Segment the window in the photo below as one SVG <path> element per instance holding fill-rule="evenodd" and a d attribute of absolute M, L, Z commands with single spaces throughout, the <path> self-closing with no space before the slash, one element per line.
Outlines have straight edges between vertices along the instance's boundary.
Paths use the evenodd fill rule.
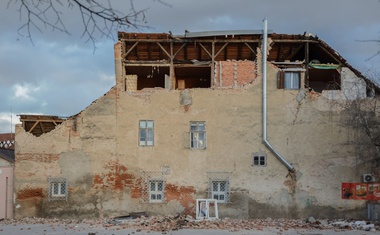
<path fill-rule="evenodd" d="M 164 200 L 164 181 L 162 180 L 150 180 L 149 183 L 149 202 L 163 202 Z"/>
<path fill-rule="evenodd" d="M 252 154 L 253 158 L 252 166 L 266 166 L 267 164 L 266 158 L 266 154 L 263 152 L 257 152 L 259 153 L 254 153 Z"/>
<path fill-rule="evenodd" d="M 49 191 L 48 193 L 49 197 L 49 201 L 54 200 L 67 200 L 68 193 L 67 190 L 67 178 L 50 178 L 48 179 L 49 183 Z"/>
<path fill-rule="evenodd" d="M 141 188 L 141 202 L 144 203 L 164 203 L 165 201 L 165 175 L 163 171 L 142 171 L 142 175 Z"/>
<path fill-rule="evenodd" d="M 285 71 L 283 70 L 278 72 L 278 88 L 281 89 L 299 89 L 300 87 L 300 72 L 298 71 Z"/>
<path fill-rule="evenodd" d="M 139 145 L 142 146 L 153 146 L 154 144 L 154 121 L 141 120 L 139 123 Z"/>
<path fill-rule="evenodd" d="M 212 199 L 216 199 L 219 202 L 225 202 L 227 201 L 228 185 L 228 181 L 222 180 L 224 181 L 212 181 L 211 185 L 212 189 L 211 191 L 212 197 Z"/>
<path fill-rule="evenodd" d="M 266 164 L 266 157 L 264 156 L 254 156 L 253 159 L 253 165 L 256 166 L 265 166 Z"/>
<path fill-rule="evenodd" d="M 218 203 L 223 203 L 230 202 L 230 186 L 229 188 L 230 182 L 230 178 L 231 172 L 227 172 L 220 171 L 222 172 L 207 172 L 208 180 L 208 198 L 217 200 Z"/>
<path fill-rule="evenodd" d="M 205 122 L 191 122 L 190 125 L 190 148 L 199 149 L 205 149 L 206 147 L 206 137 Z"/>

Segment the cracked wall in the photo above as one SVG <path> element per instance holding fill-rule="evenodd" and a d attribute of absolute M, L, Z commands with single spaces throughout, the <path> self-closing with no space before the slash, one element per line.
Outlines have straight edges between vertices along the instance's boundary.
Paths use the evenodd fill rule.
<path fill-rule="evenodd" d="M 357 164 L 367 152 L 358 151 L 357 138 L 363 138 L 361 130 L 353 127 L 342 116 L 347 108 L 347 102 L 304 90 L 283 90 L 276 87 L 277 67 L 268 66 L 268 138 L 274 147 L 296 168 L 296 173 L 292 175 L 262 143 L 262 96 L 261 76 L 252 79 L 253 61 L 246 64 L 239 63 L 239 76 L 246 78 L 234 88 L 234 74 L 223 77 L 223 88 L 179 90 L 150 89 L 133 93 L 123 92 L 121 81 L 104 96 L 95 101 L 87 108 L 52 131 L 37 137 L 25 132 L 19 125 L 16 129 L 16 159 L 15 168 L 16 218 L 36 216 L 47 217 L 78 218 L 119 216 L 138 211 L 146 211 L 151 214 L 173 215 L 182 213 L 187 214 L 195 213 L 195 199 L 207 197 L 208 183 L 207 172 L 230 172 L 230 185 L 231 203 L 220 204 L 220 217 L 251 218 L 281 217 L 296 218 L 309 216 L 332 217 L 362 217 L 365 210 L 365 201 L 349 201 L 340 199 L 340 186 L 342 182 L 359 182 L 361 174 L 368 169 L 365 163 Z M 148 203 L 142 200 L 144 179 L 143 171 L 161 172 L 165 180 L 165 203 Z M 190 121 L 205 121 L 207 136 L 207 147 L 203 150 L 184 148 L 184 134 L 188 132 Z M 48 200 L 48 177 L 68 177 L 68 201 L 52 201 Z M 142 147 L 138 145 L 139 120 L 154 120 L 154 147 Z M 252 166 L 252 152 L 264 151 L 267 155 L 267 165 L 263 167 Z M 223 63 L 222 67 L 230 66 L 233 71 L 236 62 Z M 359 87 L 357 97 L 361 97 L 363 89 Z M 170 170 L 163 173 L 163 166 Z M 225 86 L 233 86 L 229 90 Z"/>

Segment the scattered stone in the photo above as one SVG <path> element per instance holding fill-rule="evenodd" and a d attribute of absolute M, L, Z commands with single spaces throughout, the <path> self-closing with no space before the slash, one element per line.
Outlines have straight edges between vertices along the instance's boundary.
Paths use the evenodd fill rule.
<path fill-rule="evenodd" d="M 316 221 L 314 217 L 309 217 L 307 220 L 308 223 L 316 223 Z"/>
<path fill-rule="evenodd" d="M 26 218 L 18 220 L 13 220 L 9 219 L 0 221 L 0 227 L 2 224 L 15 225 L 24 225 L 23 230 L 29 229 L 26 225 L 33 224 L 46 224 L 54 229 L 57 226 L 63 225 L 70 229 L 74 228 L 79 229 L 89 225 L 93 228 L 102 228 L 111 230 L 136 229 L 132 234 L 139 233 L 159 232 L 167 234 L 170 234 L 170 231 L 175 231 L 183 229 L 206 229 L 223 230 L 235 232 L 245 230 L 257 230 L 264 231 L 269 228 L 274 229 L 280 232 L 287 231 L 292 229 L 305 231 L 310 230 L 316 230 L 333 229 L 336 231 L 343 232 L 349 230 L 376 231 L 380 231 L 380 223 L 376 222 L 372 223 L 368 221 L 358 220 L 333 220 L 331 221 L 326 219 L 320 220 L 310 217 L 306 220 L 288 219 L 273 219 L 269 218 L 263 219 L 254 219 L 248 220 L 227 218 L 211 220 L 195 220 L 191 215 L 163 216 L 152 216 L 136 214 L 134 219 L 126 217 L 120 218 L 107 218 L 95 220 L 52 219 L 36 218 Z M 94 235 L 94 233 L 88 233 L 88 235 Z"/>

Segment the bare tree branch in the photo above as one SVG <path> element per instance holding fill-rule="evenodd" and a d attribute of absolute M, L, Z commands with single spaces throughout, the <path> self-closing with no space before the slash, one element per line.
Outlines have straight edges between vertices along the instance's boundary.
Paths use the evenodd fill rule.
<path fill-rule="evenodd" d="M 105 38 L 113 38 L 115 32 L 121 29 L 126 30 L 134 29 L 138 30 L 144 28 L 151 28 L 147 25 L 146 14 L 148 8 L 137 10 L 134 5 L 134 0 L 129 0 L 129 6 L 126 11 L 120 11 L 112 7 L 111 0 L 8 0 L 8 9 L 12 3 L 19 7 L 18 8 L 20 19 L 23 23 L 17 30 L 19 35 L 30 39 L 33 45 L 32 33 L 34 29 L 42 33 L 45 30 L 58 31 L 69 35 L 71 34 L 64 21 L 67 10 L 72 11 L 77 11 L 81 18 L 83 27 L 83 31 L 81 36 L 87 42 L 91 41 L 95 49 L 97 38 L 107 37 Z M 171 6 L 160 0 L 154 0 L 166 6 Z"/>
<path fill-rule="evenodd" d="M 356 40 L 354 41 L 361 42 L 375 42 L 379 44 L 379 48 L 380 46 L 380 38 L 379 40 L 373 39 L 374 40 L 370 39 L 372 40 Z M 376 53 L 365 60 L 366 61 L 368 61 L 379 55 L 380 55 L 380 48 Z"/>

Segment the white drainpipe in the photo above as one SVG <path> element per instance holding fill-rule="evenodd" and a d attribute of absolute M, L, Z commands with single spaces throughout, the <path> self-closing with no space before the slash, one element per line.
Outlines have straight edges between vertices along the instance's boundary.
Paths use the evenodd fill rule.
<path fill-rule="evenodd" d="M 262 69 L 263 83 L 262 91 L 264 93 L 262 94 L 263 120 L 263 142 L 276 157 L 287 167 L 289 171 L 295 171 L 294 167 L 276 151 L 268 141 L 267 138 L 267 112 L 266 101 L 267 103 L 266 96 L 267 96 L 266 91 L 267 69 L 266 65 L 267 61 L 267 19 L 265 16 L 264 21 L 263 43 L 262 59 L 263 63 Z"/>

